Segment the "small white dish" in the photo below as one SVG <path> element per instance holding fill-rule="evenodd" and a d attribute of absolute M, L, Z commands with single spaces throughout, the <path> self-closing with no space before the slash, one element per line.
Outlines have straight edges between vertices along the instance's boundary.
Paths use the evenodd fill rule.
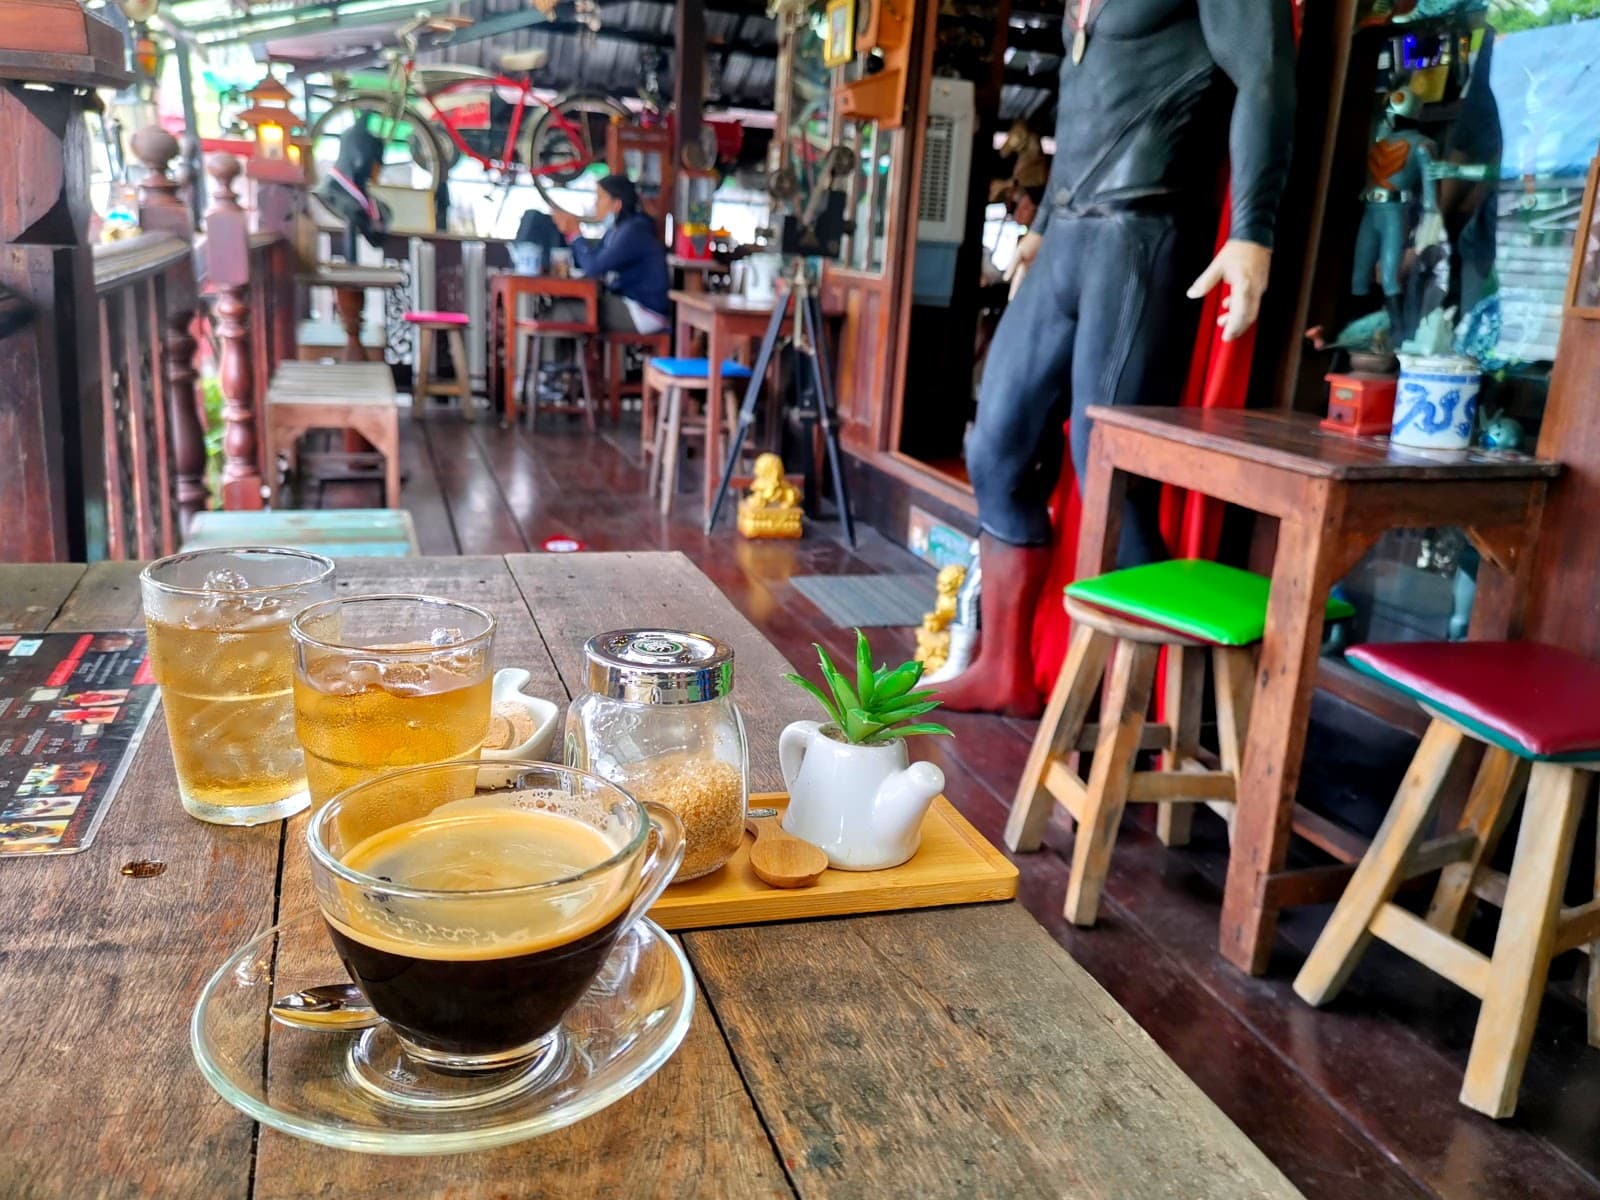
<path fill-rule="evenodd" d="M 520 668 L 503 668 L 495 672 L 492 687 L 492 705 L 513 704 L 523 707 L 534 723 L 534 732 L 525 742 L 502 749 L 483 749 L 480 757 L 485 760 L 528 759 L 544 759 L 549 749 L 556 727 L 559 706 L 554 702 L 525 694 L 521 690 L 530 679 L 530 672 Z"/>

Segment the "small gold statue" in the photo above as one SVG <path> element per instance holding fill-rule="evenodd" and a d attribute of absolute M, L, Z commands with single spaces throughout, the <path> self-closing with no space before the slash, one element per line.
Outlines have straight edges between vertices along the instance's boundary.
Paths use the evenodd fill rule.
<path fill-rule="evenodd" d="M 754 477 L 747 495 L 741 498 L 738 507 L 738 529 L 746 538 L 798 538 L 802 536 L 802 513 L 799 490 L 785 478 L 784 466 L 779 455 L 768 452 L 758 456 L 754 465 Z"/>
<path fill-rule="evenodd" d="M 925 614 L 920 627 L 915 631 L 916 641 L 915 660 L 923 664 L 925 676 L 939 670 L 947 661 L 951 637 L 949 628 L 957 613 L 957 597 L 966 575 L 966 566 L 950 565 L 941 569 L 936 578 L 936 598 L 934 610 Z"/>

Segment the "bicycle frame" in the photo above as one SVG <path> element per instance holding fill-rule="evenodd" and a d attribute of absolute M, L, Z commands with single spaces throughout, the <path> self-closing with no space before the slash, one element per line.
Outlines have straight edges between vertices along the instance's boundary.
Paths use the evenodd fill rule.
<path fill-rule="evenodd" d="M 436 127 L 441 128 L 461 154 L 479 163 L 486 171 L 499 173 L 510 180 L 524 170 L 531 176 L 543 176 L 570 169 L 569 163 L 539 167 L 532 163 L 518 164 L 515 159 L 517 142 L 530 106 L 530 98 L 545 109 L 571 144 L 584 147 L 589 151 L 586 131 L 582 132 L 558 108 L 537 93 L 528 77 L 514 78 L 503 75 L 452 81 L 431 91 L 423 91 L 414 85 L 415 58 L 409 54 L 399 62 L 392 89 L 400 96 L 415 96 L 423 103 Z M 500 157 L 496 158 L 478 152 L 464 140 L 450 111 L 440 106 L 437 99 L 459 92 L 485 90 L 491 94 L 502 89 L 515 94 L 514 107 Z"/>

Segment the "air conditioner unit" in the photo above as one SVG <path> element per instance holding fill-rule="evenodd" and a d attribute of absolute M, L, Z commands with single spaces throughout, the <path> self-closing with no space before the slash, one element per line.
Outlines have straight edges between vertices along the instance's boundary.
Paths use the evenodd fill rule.
<path fill-rule="evenodd" d="M 925 129 L 924 152 L 918 191 L 917 249 L 914 276 L 914 299 L 919 304 L 948 305 L 953 288 L 956 256 L 965 235 L 975 121 L 975 86 L 971 81 L 936 77 L 931 83 Z"/>

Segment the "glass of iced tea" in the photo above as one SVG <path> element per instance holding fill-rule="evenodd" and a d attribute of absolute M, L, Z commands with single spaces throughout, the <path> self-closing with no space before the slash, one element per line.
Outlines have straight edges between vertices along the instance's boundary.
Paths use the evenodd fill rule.
<path fill-rule="evenodd" d="M 477 758 L 490 723 L 494 618 L 482 609 L 462 603 L 422 595 L 366 595 L 328 600 L 302 610 L 293 620 L 295 725 L 304 753 L 312 804 L 320 805 L 339 792 L 393 768 Z"/>
<path fill-rule="evenodd" d="M 140 576 L 152 671 L 159 684 L 183 808 L 197 818 L 217 824 L 248 825 L 282 819 L 306 807 L 308 798 L 304 761 L 295 732 L 292 694 L 293 658 L 289 630 L 291 617 L 307 604 L 329 598 L 334 590 L 334 563 L 326 557 L 294 549 L 270 547 L 209 548 L 170 556 L 148 565 Z"/>

